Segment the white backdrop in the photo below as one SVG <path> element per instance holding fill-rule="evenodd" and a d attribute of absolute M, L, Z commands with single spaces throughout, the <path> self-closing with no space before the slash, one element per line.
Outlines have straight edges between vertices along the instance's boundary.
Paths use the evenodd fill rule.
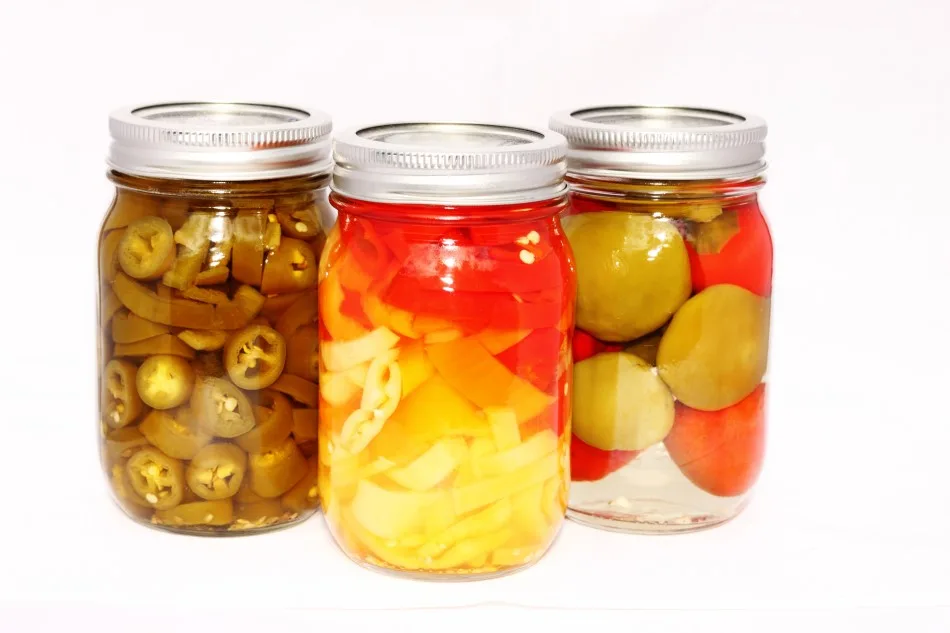
<path fill-rule="evenodd" d="M 125 631 L 136 614 L 173 626 L 175 610 L 213 606 L 232 619 L 230 630 L 301 621 L 356 616 L 345 610 L 497 604 L 564 609 L 630 609 L 597 617 L 551 610 L 562 626 L 616 620 L 626 631 L 637 623 L 714 630 L 773 630 L 864 623 L 864 630 L 893 630 L 917 622 L 924 631 L 950 627 L 950 510 L 947 295 L 950 269 L 950 197 L 945 189 L 950 159 L 949 5 L 946 1 L 553 0 L 265 2 L 128 2 L 0 2 L 0 206 L 5 214 L 0 283 L 0 630 L 60 629 L 64 623 Z M 503 579 L 463 585 L 410 582 L 363 571 L 335 550 L 320 518 L 286 531 L 252 538 L 215 540 L 178 537 L 135 526 L 112 505 L 99 469 L 95 437 L 95 252 L 97 228 L 112 192 L 105 178 L 108 112 L 118 105 L 176 99 L 237 99 L 309 104 L 333 113 L 337 127 L 408 118 L 481 119 L 543 126 L 553 110 L 585 105 L 633 102 L 698 104 L 755 111 L 769 120 L 769 182 L 762 198 L 774 233 L 776 252 L 770 380 L 770 440 L 767 464 L 755 501 L 739 520 L 710 532 L 668 537 L 623 536 L 567 525 L 551 553 L 532 569 Z M 535 622 L 544 610 L 489 609 L 506 622 Z M 482 616 L 452 611 L 452 625 L 471 625 Z M 396 629 L 406 619 L 383 613 L 384 625 Z"/>

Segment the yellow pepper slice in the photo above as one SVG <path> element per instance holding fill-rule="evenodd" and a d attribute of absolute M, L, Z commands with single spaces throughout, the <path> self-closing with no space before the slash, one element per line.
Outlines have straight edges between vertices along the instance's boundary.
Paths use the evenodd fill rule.
<path fill-rule="evenodd" d="M 499 501 L 477 512 L 458 521 L 438 535 L 428 538 L 426 544 L 418 549 L 418 554 L 423 557 L 437 557 L 459 542 L 470 538 L 492 533 L 504 528 L 510 521 L 512 517 L 512 505 L 508 498 L 504 498 Z"/>
<path fill-rule="evenodd" d="M 373 556 L 383 563 L 390 565 L 398 569 L 409 570 L 416 570 L 422 568 L 423 564 L 419 557 L 408 548 L 393 540 L 388 541 L 380 538 L 364 528 L 356 518 L 353 512 L 347 509 L 342 511 L 342 520 L 339 529 L 341 539 L 354 545 L 362 545 Z M 350 547 L 351 551 L 356 551 L 359 547 Z"/>
<path fill-rule="evenodd" d="M 340 282 L 338 269 L 331 267 L 327 273 L 326 277 L 321 279 L 318 289 L 320 312 L 320 320 L 332 338 L 336 341 L 345 341 L 351 339 L 358 339 L 367 334 L 367 330 L 355 320 L 343 314 L 341 309 L 344 298 L 344 292 Z"/>
<path fill-rule="evenodd" d="M 169 333 L 169 326 L 148 321 L 130 312 L 124 310 L 113 316 L 112 324 L 112 340 L 117 343 L 132 343 Z"/>
<path fill-rule="evenodd" d="M 498 449 L 503 451 L 514 447 L 521 443 L 520 429 L 515 412 L 509 407 L 488 407 L 482 411 L 487 419 L 492 432 L 492 436 Z"/>
<path fill-rule="evenodd" d="M 557 449 L 557 440 L 555 434 L 548 428 L 533 435 L 522 443 L 506 450 L 497 452 L 483 457 L 478 461 L 478 471 L 483 476 L 489 476 L 504 475 L 531 464 Z"/>
<path fill-rule="evenodd" d="M 427 451 L 406 466 L 386 471 L 386 475 L 396 483 L 410 490 L 422 492 L 433 489 L 448 478 L 466 458 L 468 449 L 467 444 L 464 439 L 456 437 L 447 437 L 439 440 Z"/>
<path fill-rule="evenodd" d="M 519 343 L 533 331 L 529 329 L 519 330 L 505 330 L 485 329 L 473 336 L 493 355 L 497 355 Z"/>
<path fill-rule="evenodd" d="M 124 306 L 140 317 L 149 321 L 177 327 L 194 328 L 201 329 L 213 327 L 214 317 L 214 306 L 184 299 L 163 299 L 145 286 L 140 284 L 119 271 L 116 276 L 112 287 Z"/>
<path fill-rule="evenodd" d="M 399 336 L 386 328 L 380 327 L 365 335 L 353 340 L 343 341 L 326 341 L 321 346 L 321 356 L 327 371 L 342 371 L 371 360 L 391 349 L 399 342 Z"/>
<path fill-rule="evenodd" d="M 426 346 L 426 353 L 439 374 L 453 387 L 470 400 L 481 407 L 512 407 L 521 423 L 537 416 L 553 402 L 553 397 L 542 392 L 529 382 L 514 374 L 493 356 L 475 338 L 464 338 L 449 342 Z"/>
<path fill-rule="evenodd" d="M 452 494 L 457 514 L 464 514 L 494 502 L 544 481 L 557 473 L 558 465 L 557 453 L 551 452 L 543 458 L 505 475 L 494 477 L 485 478 L 464 486 L 453 489 Z"/>
<path fill-rule="evenodd" d="M 230 272 L 228 266 L 219 266 L 200 271 L 195 279 L 195 285 L 199 286 L 203 286 L 223 284 L 227 282 L 229 277 Z"/>
<path fill-rule="evenodd" d="M 122 303 L 114 292 L 110 288 L 105 288 L 101 299 L 100 314 L 100 321 L 103 327 L 107 325 L 113 317 L 122 307 Z"/>
<path fill-rule="evenodd" d="M 416 341 L 400 348 L 399 355 L 397 361 L 399 365 L 402 379 L 402 398 L 406 397 L 418 387 L 432 377 L 435 370 L 425 353 L 424 344 L 420 341 Z"/>
<path fill-rule="evenodd" d="M 550 537 L 552 531 L 542 507 L 542 502 L 544 491 L 544 483 L 539 483 L 511 496 L 513 510 L 512 525 L 522 537 L 524 543 L 538 543 L 543 542 Z"/>
<path fill-rule="evenodd" d="M 125 189 L 119 189 L 102 230 L 107 231 L 126 227 L 135 220 L 152 215 L 157 215 L 161 205 L 161 199 L 154 195 L 140 193 Z"/>
<path fill-rule="evenodd" d="M 176 257 L 172 266 L 162 277 L 162 284 L 180 290 L 184 290 L 193 285 L 205 262 L 210 248 L 210 230 L 211 216 L 207 214 L 191 214 L 181 228 L 174 233 L 174 240 L 179 246 Z"/>
<path fill-rule="evenodd" d="M 502 546 L 512 538 L 513 532 L 507 528 L 503 528 L 496 532 L 475 537 L 462 541 L 433 561 L 426 563 L 425 568 L 437 571 L 453 569 L 466 566 L 476 568 L 484 564 L 490 554 L 498 548 Z"/>
<path fill-rule="evenodd" d="M 204 303 L 209 303 L 217 306 L 222 305 L 227 305 L 230 301 L 226 292 L 218 289 L 208 288 L 204 287 L 200 288 L 196 286 L 191 286 L 181 291 L 182 298 L 198 301 Z"/>
<path fill-rule="evenodd" d="M 353 516 L 359 524 L 372 534 L 385 539 L 399 539 L 412 532 L 421 530 L 425 509 L 437 500 L 440 494 L 436 492 L 420 492 L 388 490 L 368 480 L 360 480 L 357 485 L 356 492 L 351 505 Z"/>

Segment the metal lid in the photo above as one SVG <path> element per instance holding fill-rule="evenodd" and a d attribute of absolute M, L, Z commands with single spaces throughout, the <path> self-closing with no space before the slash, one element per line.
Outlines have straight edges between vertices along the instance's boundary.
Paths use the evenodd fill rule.
<path fill-rule="evenodd" d="M 332 188 L 343 195 L 364 200 L 393 203 L 415 203 L 457 206 L 490 204 L 495 205 L 553 199 L 566 191 L 564 180 L 567 142 L 560 134 L 508 126 L 474 123 L 416 122 L 387 124 L 351 130 L 336 138 Z"/>
<path fill-rule="evenodd" d="M 189 102 L 148 105 L 119 109 L 110 116 L 111 145 L 108 163 L 111 168 L 127 174 L 160 178 L 212 181 L 241 181 L 280 178 L 328 172 L 331 166 L 330 145 L 331 118 L 324 112 L 267 104 L 205 102 Z"/>
<path fill-rule="evenodd" d="M 568 155 L 568 173 L 594 177 L 687 180 L 751 177 L 764 172 L 764 141 L 767 131 L 765 120 L 753 115 L 689 107 L 628 106 L 607 106 L 560 112 L 551 117 L 550 128 L 566 136 L 570 144 Z"/>

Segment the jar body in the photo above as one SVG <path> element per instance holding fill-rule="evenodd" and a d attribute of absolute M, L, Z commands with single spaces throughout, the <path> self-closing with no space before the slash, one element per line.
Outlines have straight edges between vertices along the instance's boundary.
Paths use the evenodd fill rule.
<path fill-rule="evenodd" d="M 565 207 L 562 200 L 501 209 L 467 209 L 369 203 L 331 195 L 339 215 L 320 264 L 320 488 L 329 527 L 340 547 L 358 563 L 423 577 L 482 577 L 516 569 L 537 560 L 551 544 L 563 519 L 567 498 L 571 384 L 570 345 L 573 323 L 575 275 L 569 248 L 556 215 Z"/>
<path fill-rule="evenodd" d="M 317 388 L 316 268 L 325 240 L 320 208 L 326 206 L 327 176 L 235 183 L 184 181 L 134 177 L 111 172 L 118 191 L 102 227 L 99 243 L 99 364 L 101 461 L 117 503 L 135 521 L 177 532 L 220 535 L 256 532 L 290 524 L 313 514 L 320 503 L 316 484 Z"/>
<path fill-rule="evenodd" d="M 616 183 L 575 183 L 564 227 L 574 249 L 578 270 L 578 312 L 574 342 L 575 386 L 572 449 L 572 486 L 568 514 L 572 519 L 612 529 L 643 532 L 689 531 L 727 521 L 742 510 L 762 465 L 765 437 L 765 377 L 768 349 L 773 244 L 755 193 L 761 181 L 744 182 Z"/>

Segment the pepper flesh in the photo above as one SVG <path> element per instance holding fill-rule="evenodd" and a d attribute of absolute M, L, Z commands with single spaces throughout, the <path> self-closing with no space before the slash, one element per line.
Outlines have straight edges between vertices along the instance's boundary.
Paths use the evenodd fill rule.
<path fill-rule="evenodd" d="M 276 294 L 300 291 L 315 286 L 317 279 L 317 263 L 313 252 L 309 245 L 305 242 L 291 238 L 283 238 L 278 248 L 269 255 L 264 267 L 260 288 L 264 294 Z"/>
<path fill-rule="evenodd" d="M 172 526 L 195 526 L 199 525 L 222 526 L 230 524 L 233 520 L 233 507 L 230 499 L 210 501 L 197 501 L 189 503 L 185 503 L 173 508 L 165 510 L 157 510 L 154 517 L 155 523 Z"/>
<path fill-rule="evenodd" d="M 140 450 L 131 456 L 126 466 L 130 484 L 135 494 L 157 510 L 162 510 L 172 508 L 181 502 L 184 491 L 184 470 L 181 462 L 166 455 L 157 449 L 149 447 Z"/>
<path fill-rule="evenodd" d="M 124 272 L 133 278 L 141 280 L 151 280 L 158 279 L 171 267 L 175 260 L 175 247 L 172 228 L 165 219 L 153 216 L 149 216 L 137 220 L 128 225 L 118 246 L 117 255 L 118 262 Z"/>
<path fill-rule="evenodd" d="M 225 366 L 231 379 L 239 388 L 255 390 L 265 388 L 274 383 L 283 371 L 286 358 L 286 344 L 282 336 L 271 327 L 259 325 L 253 325 L 234 333 L 225 345 L 224 352 Z"/>
<path fill-rule="evenodd" d="M 190 489 L 200 497 L 206 500 L 218 500 L 228 498 L 235 495 L 240 487 L 247 469 L 247 454 L 234 444 L 216 443 L 204 447 L 193 458 L 186 472 L 186 478 Z"/>
<path fill-rule="evenodd" d="M 199 427 L 187 409 L 183 409 L 175 413 L 157 410 L 150 412 L 138 427 L 149 442 L 170 457 L 183 460 L 190 460 L 206 445 L 211 441 L 212 436 Z"/>
<path fill-rule="evenodd" d="M 232 273 L 235 279 L 246 284 L 255 285 L 260 285 L 263 271 L 264 255 L 264 218 L 259 215 L 239 215 L 234 221 L 234 241 L 232 251 Z"/>
<path fill-rule="evenodd" d="M 317 328 L 312 326 L 306 326 L 298 329 L 292 336 L 287 339 L 287 356 L 285 370 L 289 373 L 315 382 L 318 378 L 319 344 L 319 334 Z"/>
<path fill-rule="evenodd" d="M 181 357 L 170 355 L 155 355 L 147 358 L 140 367 L 136 375 L 136 384 L 139 395 L 146 404 L 155 409 L 170 409 L 178 406 L 187 400 L 191 394 L 195 378 L 193 369 L 189 363 Z"/>
<path fill-rule="evenodd" d="M 114 315 L 112 322 L 112 340 L 117 343 L 133 343 L 169 333 L 169 327 L 146 320 L 132 313 L 124 310 Z"/>
<path fill-rule="evenodd" d="M 251 430 L 235 438 L 235 443 L 249 453 L 261 453 L 278 447 L 291 433 L 293 429 L 293 414 L 290 402 L 283 394 L 270 390 L 262 390 L 257 395 L 257 400 L 260 404 L 255 409 L 256 426 Z"/>
<path fill-rule="evenodd" d="M 273 450 L 249 455 L 249 466 L 252 491 L 264 498 L 271 498 L 278 497 L 288 491 L 307 474 L 307 462 L 297 446 L 292 440 L 288 439 Z"/>
<path fill-rule="evenodd" d="M 216 437 L 233 438 L 250 431 L 256 425 L 252 407 L 245 394 L 228 381 L 221 378 L 206 376 L 197 380 L 192 394 L 191 407 L 201 426 Z"/>
<path fill-rule="evenodd" d="M 104 422 L 113 428 L 122 428 L 135 421 L 142 411 L 143 405 L 136 389 L 136 378 L 137 368 L 132 364 L 123 360 L 113 359 L 106 366 L 102 379 L 103 388 L 102 409 Z"/>

